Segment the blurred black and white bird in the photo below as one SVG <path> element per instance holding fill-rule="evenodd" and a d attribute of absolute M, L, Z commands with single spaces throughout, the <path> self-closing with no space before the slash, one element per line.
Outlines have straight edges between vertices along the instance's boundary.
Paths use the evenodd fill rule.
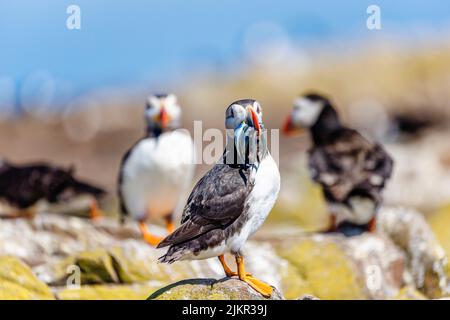
<path fill-rule="evenodd" d="M 338 231 L 350 236 L 366 231 L 373 231 L 376 224 L 376 212 L 382 200 L 381 193 L 392 172 L 393 161 L 380 144 L 370 142 L 355 130 L 342 125 L 337 112 L 327 98 L 318 94 L 310 93 L 297 98 L 294 102 L 293 110 L 284 125 L 283 130 L 285 134 L 291 134 L 306 129 L 310 131 L 313 145 L 309 152 L 309 168 L 313 180 L 320 184 L 329 207 L 331 216 L 330 231 Z"/>
<path fill-rule="evenodd" d="M 175 95 L 169 94 L 167 95 L 152 95 L 148 98 L 145 113 L 145 118 L 147 127 L 145 136 L 132 146 L 124 155 L 121 164 L 118 185 L 118 191 L 122 216 L 129 215 L 138 222 L 144 238 L 149 244 L 156 246 L 162 238 L 150 233 L 146 223 L 149 218 L 165 218 L 167 231 L 170 232 L 174 230 L 173 216 L 179 204 L 183 205 L 182 197 L 188 190 L 194 174 L 195 153 L 193 141 L 189 134 L 179 130 L 182 112 Z"/>
<path fill-rule="evenodd" d="M 247 99 L 234 102 L 226 110 L 227 145 L 220 161 L 205 175 L 198 182 L 191 193 L 183 212 L 181 226 L 159 244 L 158 248 L 169 246 L 167 253 L 160 258 L 160 262 L 171 263 L 180 260 L 194 260 L 218 257 L 227 276 L 237 276 L 263 295 L 270 296 L 272 292 L 272 287 L 261 281 L 252 277 L 245 272 L 243 254 L 242 250 L 247 239 L 261 227 L 277 199 L 280 187 L 280 177 L 278 167 L 267 149 L 267 134 L 262 121 L 262 109 L 259 103 L 254 100 Z M 225 264 L 224 253 L 230 253 L 235 256 L 238 272 L 234 272 Z"/>
<path fill-rule="evenodd" d="M 16 165 L 6 161 L 0 161 L 0 201 L 4 202 L 15 210 L 13 217 L 33 217 L 36 212 L 36 204 L 41 201 L 45 201 L 52 204 L 60 202 L 66 202 L 80 195 L 88 195 L 92 196 L 91 209 L 91 218 L 95 219 L 101 214 L 96 201 L 107 193 L 100 188 L 79 180 L 73 176 L 74 172 L 73 168 L 66 169 L 45 163 L 35 163 L 20 165 Z"/>

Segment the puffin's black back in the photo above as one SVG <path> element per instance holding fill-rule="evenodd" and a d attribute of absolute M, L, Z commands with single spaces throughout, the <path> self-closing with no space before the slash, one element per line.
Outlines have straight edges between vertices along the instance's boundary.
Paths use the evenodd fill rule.
<path fill-rule="evenodd" d="M 17 166 L 7 163 L 0 167 L 0 198 L 4 199 L 14 206 L 23 209 L 31 206 L 41 199 L 45 199 L 50 202 L 56 202 L 59 200 L 69 199 L 74 196 L 81 194 L 90 194 L 96 197 L 103 195 L 105 191 L 99 188 L 77 180 L 73 176 L 73 170 L 68 170 L 42 163 Z"/>

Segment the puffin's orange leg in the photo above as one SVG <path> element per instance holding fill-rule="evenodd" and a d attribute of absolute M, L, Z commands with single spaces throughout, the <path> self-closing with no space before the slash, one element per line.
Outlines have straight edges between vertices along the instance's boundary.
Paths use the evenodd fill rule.
<path fill-rule="evenodd" d="M 368 231 L 371 232 L 375 232 L 376 230 L 376 217 L 375 217 L 371 219 L 368 224 Z"/>
<path fill-rule="evenodd" d="M 222 266 L 227 277 L 239 276 L 238 275 L 238 273 L 231 270 L 231 269 L 226 263 L 224 255 L 219 255 L 218 258 Z M 247 276 L 251 276 L 251 274 L 250 273 L 246 273 Z"/>
<path fill-rule="evenodd" d="M 33 206 L 22 210 L 20 210 L 14 213 L 14 215 L 9 218 L 15 219 L 20 218 L 24 218 L 29 220 L 33 220 L 37 213 L 37 210 L 35 206 Z"/>
<path fill-rule="evenodd" d="M 329 226 L 327 232 L 336 232 L 337 228 L 336 221 L 337 220 L 335 215 L 334 214 L 330 214 L 330 219 Z"/>
<path fill-rule="evenodd" d="M 171 214 L 165 218 L 166 220 L 166 230 L 168 234 L 171 234 L 175 229 L 175 225 L 173 221 L 173 215 Z"/>
<path fill-rule="evenodd" d="M 269 285 L 264 282 L 246 274 L 244 264 L 243 257 L 239 256 L 236 256 L 236 262 L 238 269 L 238 273 L 239 279 L 245 282 L 251 286 L 254 290 L 258 292 L 265 297 L 269 297 L 271 296 L 273 291 L 273 287 Z"/>
<path fill-rule="evenodd" d="M 91 201 L 90 208 L 90 219 L 93 221 L 99 220 L 102 216 L 102 213 L 100 209 L 99 208 L 98 203 L 96 199 L 95 199 Z"/>
<path fill-rule="evenodd" d="M 149 244 L 156 247 L 158 244 L 162 241 L 163 237 L 156 236 L 150 233 L 147 226 L 144 222 L 140 222 L 139 225 L 140 230 L 145 241 Z"/>

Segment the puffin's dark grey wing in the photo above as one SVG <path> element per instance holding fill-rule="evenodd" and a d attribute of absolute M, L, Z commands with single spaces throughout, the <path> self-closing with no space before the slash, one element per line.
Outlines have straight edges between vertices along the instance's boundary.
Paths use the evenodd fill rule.
<path fill-rule="evenodd" d="M 253 187 L 253 181 L 250 181 L 250 169 L 245 169 L 224 164 L 216 164 L 195 186 L 185 206 L 181 222 L 182 224 L 177 230 L 163 240 L 158 246 L 158 248 L 181 243 L 191 240 L 214 229 L 223 229 L 231 224 L 244 212 L 246 200 Z"/>
<path fill-rule="evenodd" d="M 368 152 L 366 159 L 366 170 L 370 171 L 373 175 L 377 175 L 383 179 L 383 186 L 385 181 L 391 177 L 394 163 L 393 159 L 390 156 L 384 149 L 381 145 L 377 144 Z"/>
<path fill-rule="evenodd" d="M 375 187 L 379 188 L 390 175 L 392 168 L 392 160 L 380 145 L 371 143 L 355 130 L 349 129 L 345 129 L 328 144 L 324 146 L 317 146 L 310 151 L 309 164 L 313 179 L 322 185 L 327 198 L 338 201 L 343 201 L 355 187 L 365 185 L 365 188 Z M 374 180 L 371 178 L 377 176 Z"/>

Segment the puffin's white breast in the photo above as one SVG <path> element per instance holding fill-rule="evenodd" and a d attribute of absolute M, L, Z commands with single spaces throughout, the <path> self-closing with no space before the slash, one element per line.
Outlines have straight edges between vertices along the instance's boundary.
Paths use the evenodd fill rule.
<path fill-rule="evenodd" d="M 122 169 L 123 178 L 121 188 L 124 203 L 131 216 L 138 220 L 143 219 L 149 215 L 156 217 L 168 214 L 177 210 L 177 206 L 190 184 L 194 170 L 194 159 L 195 155 L 193 142 L 189 135 L 179 131 L 175 131 L 161 134 L 158 138 L 149 138 L 141 140 L 132 150 Z"/>
<path fill-rule="evenodd" d="M 274 205 L 278 196 L 280 188 L 280 175 L 279 170 L 274 160 L 269 153 L 260 164 L 257 170 L 254 171 L 254 186 L 247 200 L 249 210 L 247 213 L 248 219 L 240 231 L 235 234 L 232 238 L 228 240 L 228 245 L 232 252 L 236 252 L 240 251 L 247 239 L 261 227 Z"/>

